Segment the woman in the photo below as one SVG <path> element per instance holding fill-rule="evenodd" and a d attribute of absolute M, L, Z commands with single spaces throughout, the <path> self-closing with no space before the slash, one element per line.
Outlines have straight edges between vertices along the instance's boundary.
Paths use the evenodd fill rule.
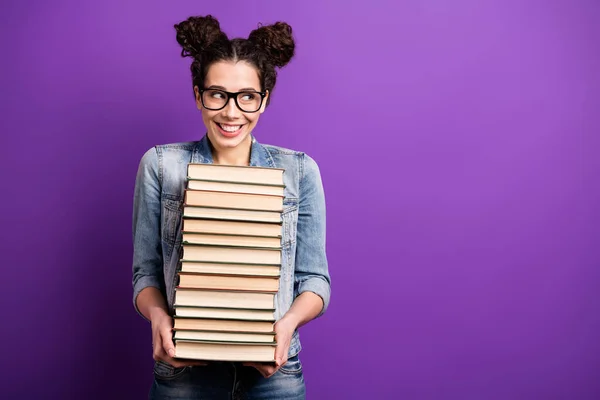
<path fill-rule="evenodd" d="M 253 135 L 254 129 L 270 101 L 276 81 L 276 69 L 284 66 L 293 58 L 295 46 L 290 25 L 281 22 L 255 29 L 247 39 L 238 38 L 231 40 L 221 31 L 218 21 L 211 16 L 190 18 L 176 25 L 176 38 L 182 49 L 182 56 L 192 58 L 192 84 L 196 103 L 206 128 L 206 134 L 198 141 L 160 145 L 150 149 L 142 157 L 136 177 L 133 220 L 134 251 L 133 270 L 134 307 L 141 316 L 151 323 L 155 377 L 150 394 L 150 398 L 207 399 L 239 398 L 258 399 L 300 399 L 305 397 L 305 386 L 299 354 L 301 347 L 298 328 L 324 313 L 328 307 L 330 295 L 330 280 L 325 249 L 325 201 L 319 168 L 313 159 L 303 153 L 270 145 L 260 144 Z M 188 162 L 284 168 L 285 195 L 283 216 L 281 285 L 277 296 L 275 332 L 277 344 L 275 364 L 215 362 L 176 359 L 172 337 L 174 292 L 181 240 L 181 208 Z"/>

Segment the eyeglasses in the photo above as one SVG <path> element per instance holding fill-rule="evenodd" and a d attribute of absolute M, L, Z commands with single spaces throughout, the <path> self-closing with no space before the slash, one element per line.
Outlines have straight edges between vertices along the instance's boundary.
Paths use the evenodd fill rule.
<path fill-rule="evenodd" d="M 237 107 L 243 112 L 252 113 L 257 112 L 261 107 L 267 92 L 248 91 L 236 92 L 229 92 L 217 89 L 200 89 L 201 99 L 203 107 L 209 110 L 216 111 L 223 109 L 228 104 L 230 99 L 233 98 Z"/>

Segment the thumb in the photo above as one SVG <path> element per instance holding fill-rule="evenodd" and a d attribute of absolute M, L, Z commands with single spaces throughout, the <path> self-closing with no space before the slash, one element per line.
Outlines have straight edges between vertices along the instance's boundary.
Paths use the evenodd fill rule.
<path fill-rule="evenodd" d="M 275 359 L 276 364 L 278 367 L 281 366 L 283 364 L 284 352 L 285 349 L 281 346 L 279 346 L 276 348 Z"/>
<path fill-rule="evenodd" d="M 175 355 L 174 343 L 173 343 L 171 335 L 171 331 L 170 329 L 166 329 L 161 332 L 162 343 L 164 350 L 170 357 L 174 357 Z"/>

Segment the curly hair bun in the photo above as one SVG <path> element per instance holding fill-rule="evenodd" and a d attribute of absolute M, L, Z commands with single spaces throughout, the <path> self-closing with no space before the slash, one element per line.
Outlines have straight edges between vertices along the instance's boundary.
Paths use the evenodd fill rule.
<path fill-rule="evenodd" d="M 284 22 L 277 22 L 271 25 L 261 26 L 250 33 L 248 40 L 254 42 L 267 56 L 271 65 L 278 67 L 282 67 L 289 63 L 294 55 L 295 47 L 295 43 L 292 34 L 292 29 L 290 25 Z"/>
<path fill-rule="evenodd" d="M 181 45 L 182 49 L 181 55 L 184 57 L 190 56 L 197 59 L 201 59 L 202 52 L 214 43 L 221 40 L 228 40 L 227 35 L 221 30 L 219 21 L 210 15 L 205 16 L 198 16 L 190 17 L 184 21 L 174 25 L 176 32 L 176 36 L 177 42 Z"/>

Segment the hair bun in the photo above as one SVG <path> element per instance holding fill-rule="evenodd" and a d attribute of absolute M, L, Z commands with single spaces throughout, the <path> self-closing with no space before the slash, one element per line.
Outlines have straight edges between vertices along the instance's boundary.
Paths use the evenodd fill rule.
<path fill-rule="evenodd" d="M 292 29 L 290 25 L 284 22 L 277 22 L 273 25 L 261 26 L 250 33 L 248 39 L 253 42 L 265 52 L 271 64 L 278 67 L 283 67 L 294 57 L 295 45 L 292 33 Z"/>
<path fill-rule="evenodd" d="M 226 34 L 222 32 L 218 21 L 211 15 L 201 16 L 190 17 L 186 20 L 174 25 L 176 32 L 176 36 L 177 42 L 181 45 L 182 49 L 181 53 L 182 57 L 191 56 L 195 58 L 199 58 L 205 49 L 217 41 L 223 39 L 227 40 Z"/>

